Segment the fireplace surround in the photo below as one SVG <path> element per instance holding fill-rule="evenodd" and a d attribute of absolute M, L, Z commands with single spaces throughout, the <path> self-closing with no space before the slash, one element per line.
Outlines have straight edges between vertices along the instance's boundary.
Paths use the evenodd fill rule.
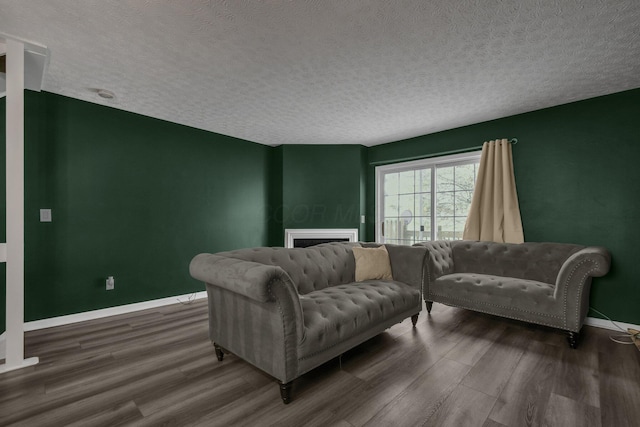
<path fill-rule="evenodd" d="M 285 247 L 288 248 L 313 246 L 317 244 L 337 241 L 350 242 L 358 242 L 358 229 L 285 229 Z"/>

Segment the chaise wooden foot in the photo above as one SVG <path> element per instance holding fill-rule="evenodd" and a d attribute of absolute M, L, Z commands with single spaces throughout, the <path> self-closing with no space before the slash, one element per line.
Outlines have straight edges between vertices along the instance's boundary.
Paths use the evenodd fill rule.
<path fill-rule="evenodd" d="M 425 302 L 426 304 L 426 308 L 428 313 L 430 314 L 433 304 L 433 302 L 431 301 L 427 301 Z"/>
<path fill-rule="evenodd" d="M 419 314 L 420 313 L 416 314 L 412 316 L 411 315 L 411 319 L 413 327 L 415 327 L 416 326 Z"/>
<path fill-rule="evenodd" d="M 216 356 L 219 361 L 223 361 L 224 355 L 223 349 L 218 345 L 215 343 L 213 343 L 215 351 Z"/>
<path fill-rule="evenodd" d="M 578 344 L 579 336 L 579 332 L 577 332 L 567 331 L 567 340 L 570 348 L 575 349 L 577 348 Z"/>
<path fill-rule="evenodd" d="M 283 383 L 279 381 L 280 392 L 282 400 L 284 404 L 289 404 L 291 401 L 291 390 L 293 381 L 291 381 L 287 383 Z"/>

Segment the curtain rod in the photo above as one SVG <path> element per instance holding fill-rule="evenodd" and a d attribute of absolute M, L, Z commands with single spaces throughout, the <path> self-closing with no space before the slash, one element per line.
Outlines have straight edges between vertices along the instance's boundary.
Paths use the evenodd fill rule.
<path fill-rule="evenodd" d="M 507 141 L 513 145 L 516 145 L 518 143 L 518 139 L 516 138 L 512 138 Z M 480 149 L 484 146 L 478 146 L 476 147 L 472 147 L 469 149 L 473 149 L 475 148 Z"/>
<path fill-rule="evenodd" d="M 510 143 L 512 145 L 516 145 L 518 142 L 518 138 L 512 138 L 506 142 Z M 473 148 L 478 148 L 478 149 L 482 148 L 482 145 Z"/>
<path fill-rule="evenodd" d="M 386 160 L 369 162 L 369 165 L 376 166 L 395 163 L 399 163 L 408 161 L 419 160 L 429 158 L 436 157 L 453 154 L 464 153 L 472 151 L 481 150 L 484 146 L 476 146 L 455 150 L 447 151 L 415 156 Z M 515 145 L 519 142 L 517 138 L 512 138 L 507 141 L 513 145 Z"/>
<path fill-rule="evenodd" d="M 512 138 L 507 141 L 513 145 L 516 145 L 518 143 L 518 139 L 516 138 Z M 468 149 L 480 149 L 484 146 L 480 145 L 482 146 L 472 147 Z"/>
<path fill-rule="evenodd" d="M 479 146 L 466 148 L 464 151 L 465 151 L 479 150 L 483 148 L 483 145 Z M 512 138 L 507 141 L 513 145 L 515 145 L 518 143 L 518 139 L 516 138 Z M 433 156 L 438 156 L 442 154 L 438 153 Z M 463 150 L 461 150 L 459 151 L 463 151 Z M 446 153 L 445 153 L 443 154 L 448 154 Z"/>

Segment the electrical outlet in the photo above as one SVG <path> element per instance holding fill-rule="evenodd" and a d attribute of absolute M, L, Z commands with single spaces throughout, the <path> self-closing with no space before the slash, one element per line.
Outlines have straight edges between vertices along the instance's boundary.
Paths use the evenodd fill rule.
<path fill-rule="evenodd" d="M 52 222 L 52 213 L 51 209 L 40 209 L 40 222 Z"/>
<path fill-rule="evenodd" d="M 106 281 L 106 290 L 113 290 L 115 285 L 115 281 L 113 276 L 109 276 Z"/>

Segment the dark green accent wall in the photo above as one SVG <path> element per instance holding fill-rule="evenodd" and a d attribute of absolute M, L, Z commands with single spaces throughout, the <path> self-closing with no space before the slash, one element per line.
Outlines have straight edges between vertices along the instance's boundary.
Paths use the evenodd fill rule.
<path fill-rule="evenodd" d="M 272 148 L 253 143 L 51 94 L 27 92 L 25 102 L 25 320 L 29 321 L 204 290 L 203 284 L 189 277 L 188 264 L 197 253 L 266 245 L 268 241 L 269 179 L 272 173 Z M 39 208 L 52 208 L 53 223 L 39 223 Z M 4 119 L 2 125 L 2 200 L 4 204 Z M 4 330 L 5 292 L 0 298 L 0 331 Z M 115 275 L 115 291 L 105 291 L 105 280 L 108 275 Z M 5 219 L 4 205 L 0 210 L 3 239 Z M 5 104 L 3 99 L 0 114 L 5 117 Z"/>
<path fill-rule="evenodd" d="M 374 240 L 375 188 L 373 165 L 468 150 L 489 139 L 516 137 L 520 140 L 514 148 L 515 171 L 526 241 L 570 242 L 608 247 L 614 259 L 610 275 L 594 280 L 591 305 L 619 321 L 640 324 L 640 286 L 636 284 L 640 268 L 635 256 L 640 235 L 640 204 L 634 193 L 640 182 L 640 123 L 637 119 L 640 93 L 638 89 L 374 147 L 295 145 L 268 147 L 47 93 L 26 92 L 26 321 L 40 319 L 203 290 L 203 285 L 188 276 L 188 263 L 194 254 L 252 246 L 283 245 L 284 228 L 360 228 L 360 240 Z M 4 264 L 0 264 L 0 331 L 4 330 Z M 4 151 L 5 123 L 0 119 L 0 177 L 5 177 Z M 0 178 L 0 239 L 4 242 L 4 178 Z M 38 209 L 53 208 L 53 223 L 39 223 Z M 104 280 L 109 274 L 116 277 L 116 291 L 104 291 Z M 367 227 L 360 226 L 360 215 L 366 213 Z M 1 99 L 0 114 L 5 117 L 5 103 Z"/>
<path fill-rule="evenodd" d="M 363 167 L 362 159 L 365 147 L 357 145 L 288 145 L 280 147 L 282 158 L 282 204 L 276 216 L 282 220 L 283 228 L 360 228 L 360 213 L 364 211 L 361 196 L 361 180 L 366 171 Z M 282 245 L 282 240 L 276 244 Z"/>
<path fill-rule="evenodd" d="M 269 246 L 283 246 L 284 237 L 283 214 L 282 210 L 283 202 L 283 146 L 273 147 L 270 154 L 271 168 L 271 172 L 269 186 L 269 204 L 268 209 L 269 231 L 269 237 L 268 241 Z"/>
<path fill-rule="evenodd" d="M 612 269 L 608 275 L 594 280 L 591 295 L 591 306 L 616 320 L 640 325 L 640 263 L 638 259 L 640 236 L 640 199 L 636 196 L 640 185 L 640 89 L 619 93 L 509 117 L 370 148 L 368 152 L 370 163 L 388 163 L 396 160 L 430 156 L 451 151 L 465 151 L 491 139 L 516 137 L 520 141 L 513 148 L 513 154 L 517 188 L 526 241 L 551 241 L 605 246 L 612 254 Z M 374 240 L 374 166 L 368 170 L 367 239 Z M 598 317 L 593 311 L 590 316 Z"/>

